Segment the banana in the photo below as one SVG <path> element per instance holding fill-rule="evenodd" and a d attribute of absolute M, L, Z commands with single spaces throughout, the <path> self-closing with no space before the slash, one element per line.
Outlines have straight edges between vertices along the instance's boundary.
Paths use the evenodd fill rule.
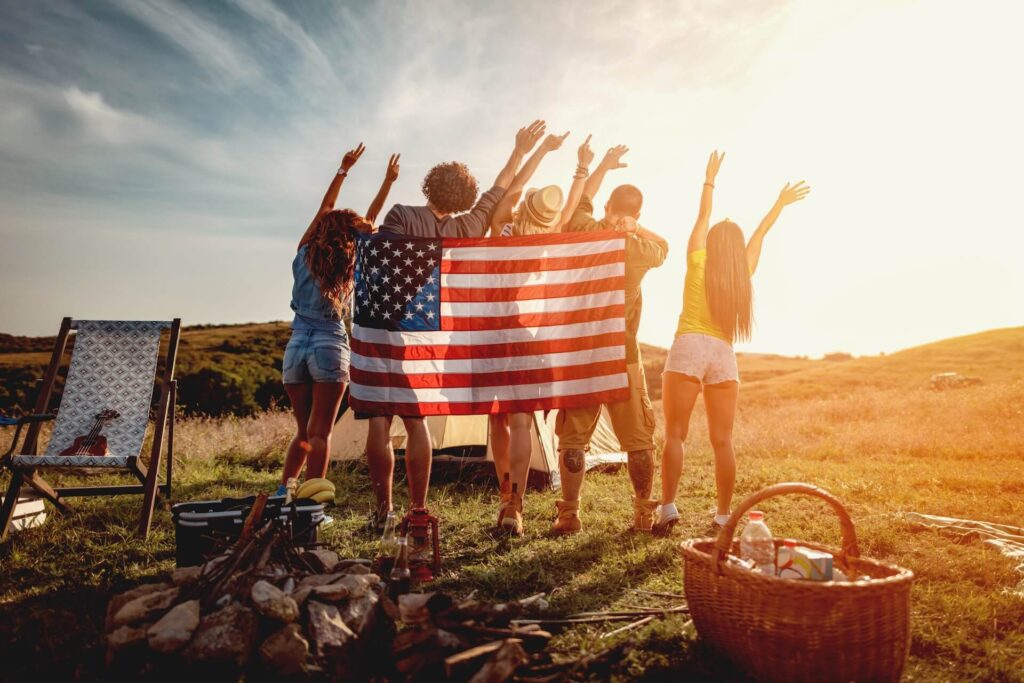
<path fill-rule="evenodd" d="M 328 491 L 324 490 L 319 492 L 315 494 L 311 497 L 314 502 L 320 503 L 324 503 L 333 502 L 335 498 L 335 491 Z"/>
<path fill-rule="evenodd" d="M 333 496 L 335 489 L 333 482 L 323 478 L 318 478 L 305 481 L 296 491 L 295 498 L 311 498 L 316 494 L 320 492 L 329 491 Z"/>

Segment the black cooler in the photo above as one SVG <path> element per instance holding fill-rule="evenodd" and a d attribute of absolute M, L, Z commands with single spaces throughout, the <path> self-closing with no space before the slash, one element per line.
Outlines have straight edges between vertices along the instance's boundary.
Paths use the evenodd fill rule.
<path fill-rule="evenodd" d="M 178 567 L 200 565 L 217 546 L 232 542 L 238 538 L 245 520 L 248 516 L 257 496 L 242 498 L 226 498 L 218 500 L 180 503 L 173 506 L 172 511 L 176 537 L 176 562 Z M 324 516 L 324 505 L 305 499 L 301 499 L 286 505 L 284 496 L 274 496 L 267 499 L 263 514 L 263 521 L 277 518 L 285 522 L 289 520 L 293 539 L 298 545 L 311 545 L 317 543 L 317 528 Z"/>

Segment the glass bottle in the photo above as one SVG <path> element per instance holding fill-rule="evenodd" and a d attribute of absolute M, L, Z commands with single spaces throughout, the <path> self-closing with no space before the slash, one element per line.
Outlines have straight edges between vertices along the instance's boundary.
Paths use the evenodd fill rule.
<path fill-rule="evenodd" d="M 408 540 L 405 535 L 396 537 L 396 550 L 390 574 L 390 580 L 397 582 L 407 582 L 411 575 L 409 564 L 409 559 Z"/>

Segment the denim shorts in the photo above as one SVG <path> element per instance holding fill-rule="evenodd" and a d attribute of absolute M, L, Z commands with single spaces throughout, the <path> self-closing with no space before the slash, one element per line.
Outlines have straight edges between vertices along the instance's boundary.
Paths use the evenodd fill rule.
<path fill-rule="evenodd" d="M 350 349 L 348 338 L 343 330 L 294 329 L 286 347 L 283 362 L 283 384 L 299 384 L 313 382 L 329 382 L 336 383 L 349 381 Z"/>

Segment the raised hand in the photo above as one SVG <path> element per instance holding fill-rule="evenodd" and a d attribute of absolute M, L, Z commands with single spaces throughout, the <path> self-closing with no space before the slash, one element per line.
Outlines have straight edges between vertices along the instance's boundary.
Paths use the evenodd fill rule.
<path fill-rule="evenodd" d="M 589 145 L 592 136 L 589 133 L 587 137 L 578 149 L 578 162 L 580 166 L 589 168 L 590 163 L 594 160 L 595 154 Z"/>
<path fill-rule="evenodd" d="M 622 162 L 621 159 L 630 149 L 624 145 L 619 145 L 609 149 L 602 160 L 600 165 L 610 170 L 627 167 L 627 164 Z"/>
<path fill-rule="evenodd" d="M 553 151 L 559 149 L 569 134 L 568 130 L 566 133 L 560 136 L 553 134 L 549 134 L 544 140 L 541 146 L 542 149 L 546 151 Z"/>
<path fill-rule="evenodd" d="M 365 151 L 365 146 L 360 142 L 355 149 L 349 151 L 345 154 L 341 163 L 341 172 L 347 173 L 357 162 Z"/>
<path fill-rule="evenodd" d="M 713 183 L 721 166 L 725 153 L 721 153 L 716 150 L 711 153 L 706 168 L 706 182 Z"/>
<path fill-rule="evenodd" d="M 525 156 L 536 144 L 544 134 L 546 125 L 545 121 L 541 120 L 535 120 L 532 124 L 519 130 L 516 135 L 515 142 L 515 152 L 521 156 Z"/>
<path fill-rule="evenodd" d="M 803 200 L 809 193 L 811 189 L 804 181 L 800 181 L 794 184 L 787 183 L 780 192 L 776 203 L 781 207 Z"/>
<path fill-rule="evenodd" d="M 397 180 L 399 176 L 400 170 L 399 159 L 400 161 L 400 154 L 392 154 L 389 160 L 386 171 L 386 180 L 391 183 Z"/>

